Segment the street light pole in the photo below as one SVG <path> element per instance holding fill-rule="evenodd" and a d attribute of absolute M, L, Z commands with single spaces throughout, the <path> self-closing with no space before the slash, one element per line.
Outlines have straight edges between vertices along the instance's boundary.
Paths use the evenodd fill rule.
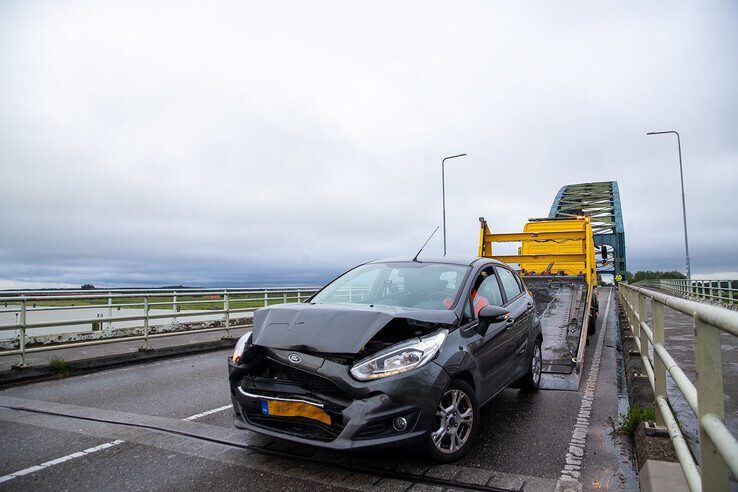
<path fill-rule="evenodd" d="M 686 258 L 686 275 L 688 280 L 691 280 L 691 272 L 688 239 L 687 226 L 686 209 L 685 198 L 683 174 L 682 156 L 681 147 L 680 136 L 677 131 L 660 131 L 656 132 L 648 132 L 647 135 L 667 134 L 672 133 L 676 135 L 678 144 L 679 167 L 680 171 L 681 193 L 683 216 L 684 235 Z"/>
<path fill-rule="evenodd" d="M 445 157 L 442 161 L 442 189 L 443 211 L 443 256 L 446 256 L 447 249 L 446 240 L 446 219 L 445 196 L 445 162 L 446 160 L 460 157 L 468 155 L 464 153 L 465 154 L 461 154 Z"/>

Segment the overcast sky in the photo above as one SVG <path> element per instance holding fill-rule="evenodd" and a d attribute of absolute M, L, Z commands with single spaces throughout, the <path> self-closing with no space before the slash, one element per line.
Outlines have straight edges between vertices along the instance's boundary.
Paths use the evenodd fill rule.
<path fill-rule="evenodd" d="M 4 0 L 0 6 L 0 287 L 50 285 L 233 285 L 319 283 L 357 263 L 385 256 L 412 255 L 442 219 L 440 161 L 445 154 L 469 153 L 447 164 L 448 253 L 475 254 L 479 216 L 485 216 L 496 231 L 518 231 L 529 217 L 546 216 L 558 189 L 568 183 L 618 180 L 623 207 L 629 269 L 684 269 L 677 149 L 674 136 L 645 137 L 646 131 L 676 129 L 682 134 L 685 182 L 693 272 L 738 278 L 738 28 L 737 2 L 361 2 L 33 2 Z M 429 255 L 443 252 L 440 231 L 426 248 Z"/>

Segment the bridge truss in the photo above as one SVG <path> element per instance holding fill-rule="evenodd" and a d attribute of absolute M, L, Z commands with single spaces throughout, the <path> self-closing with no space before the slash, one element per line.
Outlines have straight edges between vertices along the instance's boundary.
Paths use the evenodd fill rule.
<path fill-rule="evenodd" d="M 548 218 L 563 217 L 570 217 L 586 215 L 590 217 L 596 247 L 600 248 L 605 247 L 607 251 L 607 263 L 598 269 L 598 273 L 620 274 L 624 276 L 626 271 L 626 260 L 625 239 L 618 185 L 616 181 L 573 184 L 563 186 L 559 191 L 553 203 Z"/>

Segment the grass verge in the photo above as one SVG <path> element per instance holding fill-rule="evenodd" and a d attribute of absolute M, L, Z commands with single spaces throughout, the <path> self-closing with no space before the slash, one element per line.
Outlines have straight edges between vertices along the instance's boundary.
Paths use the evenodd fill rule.
<path fill-rule="evenodd" d="M 626 435 L 632 435 L 639 423 L 655 420 L 655 410 L 652 408 L 646 408 L 635 405 L 629 408 L 626 415 L 617 431 L 618 433 Z"/>
<path fill-rule="evenodd" d="M 67 376 L 69 373 L 71 368 L 69 363 L 62 358 L 58 357 L 53 357 L 55 358 L 50 359 L 49 364 L 56 375 L 61 378 Z"/>

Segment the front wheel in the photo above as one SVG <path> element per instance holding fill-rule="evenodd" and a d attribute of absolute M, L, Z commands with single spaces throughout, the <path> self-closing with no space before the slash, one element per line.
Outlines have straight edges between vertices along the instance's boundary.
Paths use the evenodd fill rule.
<path fill-rule="evenodd" d="M 524 376 L 522 382 L 522 388 L 529 391 L 534 391 L 539 388 L 542 371 L 542 356 L 541 343 L 540 339 L 536 339 L 533 350 L 528 372 Z"/>
<path fill-rule="evenodd" d="M 449 383 L 437 405 L 436 413 L 430 433 L 428 445 L 428 453 L 432 459 L 438 462 L 445 463 L 456 461 L 468 453 L 476 439 L 480 422 L 478 403 L 474 391 L 469 384 L 460 380 L 454 380 Z"/>

